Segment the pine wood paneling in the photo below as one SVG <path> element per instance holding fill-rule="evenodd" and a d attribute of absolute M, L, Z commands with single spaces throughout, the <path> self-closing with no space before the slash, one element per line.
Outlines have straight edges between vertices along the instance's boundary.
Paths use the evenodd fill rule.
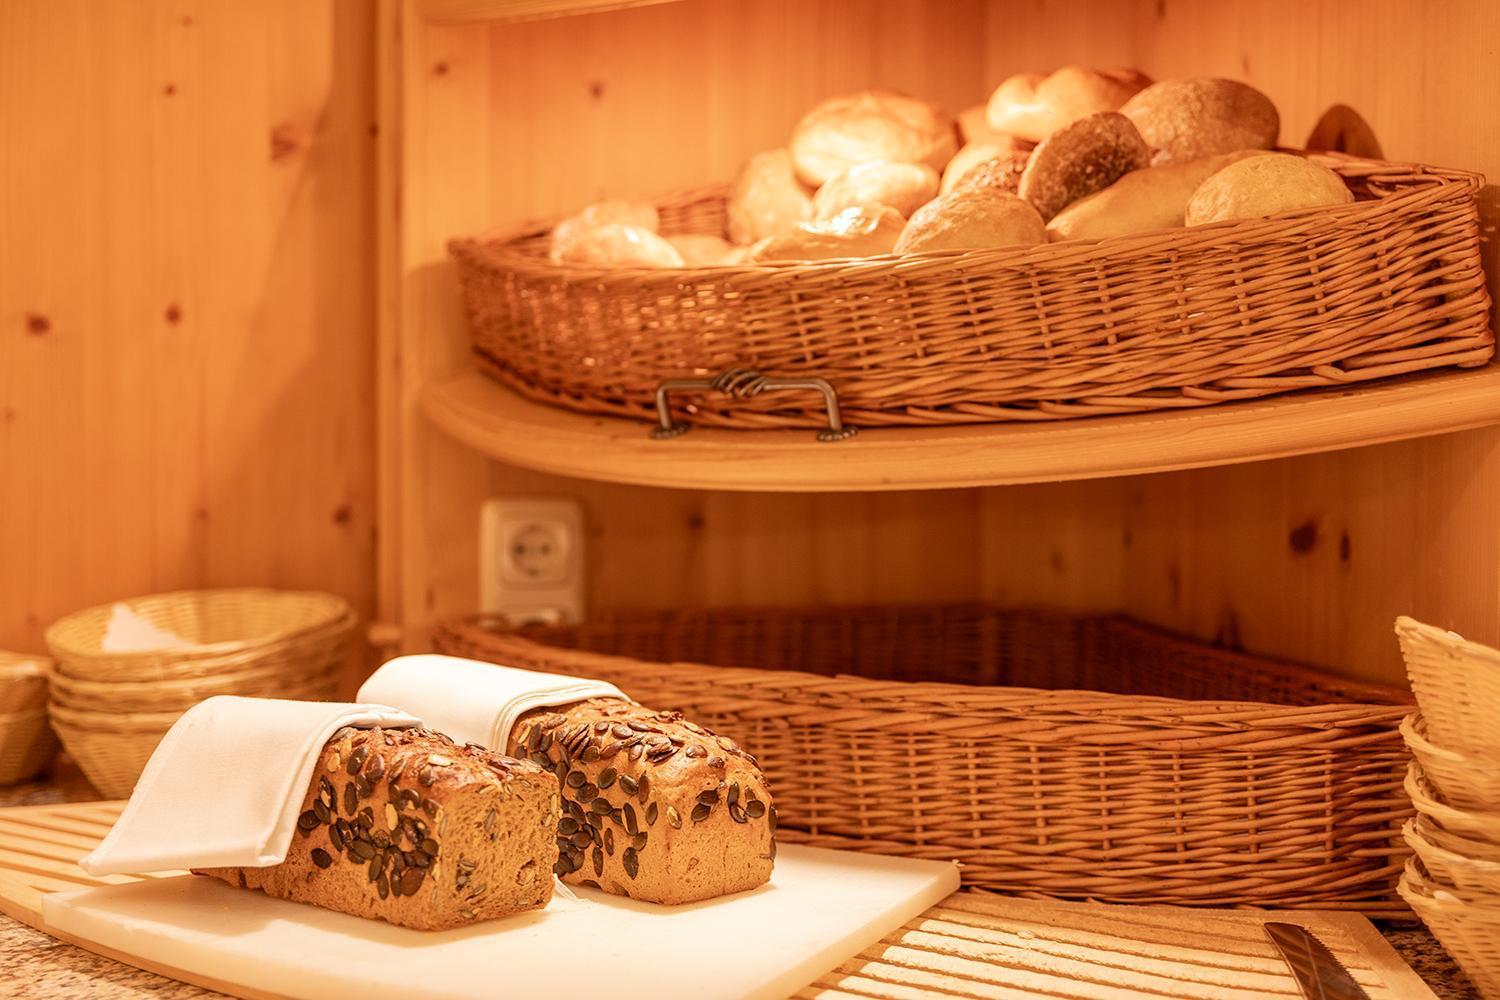
<path fill-rule="evenodd" d="M 137 0 L 12 0 L 0 5 L 0 647 L 40 649 L 42 628 L 60 614 L 90 603 L 177 587 L 253 584 L 331 589 L 368 611 L 373 598 L 374 14 L 363 0 Z"/>

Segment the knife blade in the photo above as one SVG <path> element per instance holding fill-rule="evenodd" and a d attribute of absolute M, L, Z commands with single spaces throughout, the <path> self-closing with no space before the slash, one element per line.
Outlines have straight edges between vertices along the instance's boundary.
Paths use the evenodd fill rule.
<path fill-rule="evenodd" d="M 1267 922 L 1264 926 L 1266 933 L 1286 961 L 1297 983 L 1307 1000 L 1370 1000 L 1369 994 L 1358 984 L 1346 968 L 1314 934 L 1300 925 L 1281 922 Z"/>

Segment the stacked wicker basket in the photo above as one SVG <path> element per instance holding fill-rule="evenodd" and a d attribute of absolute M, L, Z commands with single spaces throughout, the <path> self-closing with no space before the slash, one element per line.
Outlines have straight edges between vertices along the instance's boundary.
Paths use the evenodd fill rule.
<path fill-rule="evenodd" d="M 1414 757 L 1405 785 L 1418 812 L 1403 831 L 1416 856 L 1409 861 L 1399 888 L 1403 896 L 1460 964 L 1486 997 L 1500 997 L 1500 724 L 1500 651 L 1464 640 L 1460 636 L 1403 617 L 1397 621 L 1397 631 L 1420 710 L 1406 718 L 1401 730 Z"/>
<path fill-rule="evenodd" d="M 105 636 L 115 605 L 92 607 L 59 620 L 47 631 L 47 641 L 57 661 L 51 680 L 50 716 L 61 740 L 94 786 L 107 797 L 128 796 L 152 752 L 175 720 L 192 705 L 217 694 L 321 700 L 335 696 L 356 615 L 344 600 L 329 594 L 253 589 L 170 592 L 123 603 L 138 619 L 184 640 L 167 648 L 113 652 L 106 649 Z"/>
<path fill-rule="evenodd" d="M 57 749 L 57 741 L 48 724 L 47 707 L 47 684 L 45 659 L 0 651 L 0 785 L 13 784 L 35 776 L 50 762 Z"/>

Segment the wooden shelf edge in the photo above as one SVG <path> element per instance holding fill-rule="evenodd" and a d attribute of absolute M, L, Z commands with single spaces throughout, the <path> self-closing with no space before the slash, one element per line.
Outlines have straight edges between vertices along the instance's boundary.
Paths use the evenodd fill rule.
<path fill-rule="evenodd" d="M 1482 368 L 1408 377 L 1344 390 L 1313 392 L 1197 409 L 1030 424 L 996 424 L 933 428 L 866 429 L 848 442 L 819 443 L 811 430 L 741 432 L 698 428 L 675 440 L 652 440 L 646 422 L 584 415 L 533 402 L 474 370 L 428 383 L 420 395 L 421 411 L 439 430 L 498 461 L 575 478 L 658 487 L 773 492 L 844 492 L 956 488 L 1127 476 L 1249 462 L 1367 446 L 1500 424 L 1500 364 Z"/>
<path fill-rule="evenodd" d="M 506 23 L 564 17 L 674 2 L 677 0 L 418 0 L 418 12 L 424 20 L 436 23 L 496 22 Z"/>

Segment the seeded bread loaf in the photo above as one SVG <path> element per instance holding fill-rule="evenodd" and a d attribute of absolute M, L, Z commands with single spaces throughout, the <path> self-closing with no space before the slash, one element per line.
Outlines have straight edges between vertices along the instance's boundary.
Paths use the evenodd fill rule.
<path fill-rule="evenodd" d="M 557 779 L 535 764 L 507 758 L 475 745 L 458 746 L 441 734 L 415 729 L 388 730 L 344 728 L 323 747 L 286 860 L 267 868 L 213 868 L 194 872 L 273 896 L 423 930 L 449 929 L 547 905 L 552 893 L 560 805 Z"/>
<path fill-rule="evenodd" d="M 609 892 L 655 903 L 684 903 L 755 888 L 770 879 L 775 856 L 775 811 L 765 780 L 752 757 L 730 740 L 714 734 L 672 712 L 658 712 L 624 700 L 601 697 L 554 709 L 539 709 L 523 714 L 512 731 L 508 752 L 552 770 L 562 783 L 562 815 L 557 830 L 557 872 L 567 883 L 595 886 Z"/>

